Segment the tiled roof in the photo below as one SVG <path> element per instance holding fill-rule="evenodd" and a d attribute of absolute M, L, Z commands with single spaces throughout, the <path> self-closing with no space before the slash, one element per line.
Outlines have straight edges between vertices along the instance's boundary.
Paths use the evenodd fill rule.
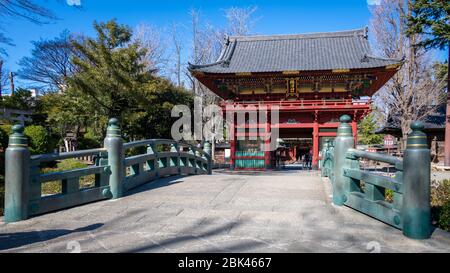
<path fill-rule="evenodd" d="M 424 129 L 427 130 L 445 130 L 446 107 L 446 103 L 443 103 L 437 108 L 435 112 L 425 117 L 423 121 Z M 375 133 L 384 134 L 382 133 L 387 133 L 395 131 L 399 131 L 400 132 L 401 130 L 399 126 L 395 125 L 391 118 L 383 127 L 382 127 L 378 129 Z"/>
<path fill-rule="evenodd" d="M 240 36 L 228 37 L 220 57 L 216 63 L 201 65 L 190 64 L 189 68 L 194 71 L 200 71 L 208 73 L 230 73 L 263 72 L 304 71 L 368 68 L 383 67 L 401 63 L 400 59 L 386 59 L 372 56 L 367 36 L 367 29 L 334 32 L 290 35 L 258 36 Z"/>

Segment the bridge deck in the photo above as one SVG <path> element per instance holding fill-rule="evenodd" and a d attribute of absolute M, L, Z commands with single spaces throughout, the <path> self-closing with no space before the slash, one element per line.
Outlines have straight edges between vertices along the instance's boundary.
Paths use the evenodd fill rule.
<path fill-rule="evenodd" d="M 411 240 L 403 236 L 400 231 L 345 207 L 335 207 L 330 204 L 331 187 L 327 182 L 323 182 L 316 172 L 287 171 L 274 173 L 268 172 L 258 175 L 238 175 L 216 173 L 212 176 L 169 177 L 143 186 L 119 200 L 98 202 L 33 218 L 29 220 L 12 224 L 0 223 L 0 252 L 70 252 L 70 247 L 79 243 L 82 252 L 371 252 L 379 246 L 380 252 L 450 252 L 450 235 L 437 229 L 432 239 L 424 241 Z"/>

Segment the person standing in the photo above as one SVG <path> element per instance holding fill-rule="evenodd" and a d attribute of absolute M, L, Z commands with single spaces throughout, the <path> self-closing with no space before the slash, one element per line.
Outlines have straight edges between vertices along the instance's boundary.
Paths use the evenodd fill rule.
<path fill-rule="evenodd" d="M 310 151 L 306 153 L 306 164 L 308 169 L 311 170 L 312 166 L 312 150 L 310 150 Z"/>
<path fill-rule="evenodd" d="M 309 169 L 310 165 L 309 167 L 309 152 L 306 152 L 304 156 L 305 168 L 308 169 Z"/>

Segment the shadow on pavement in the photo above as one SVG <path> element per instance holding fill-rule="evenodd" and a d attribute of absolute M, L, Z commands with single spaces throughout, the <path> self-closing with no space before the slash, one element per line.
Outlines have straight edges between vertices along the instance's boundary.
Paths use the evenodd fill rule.
<path fill-rule="evenodd" d="M 103 226 L 103 222 L 90 225 L 72 230 L 64 229 L 55 229 L 39 231 L 20 232 L 12 233 L 0 233 L 0 250 L 5 250 L 13 248 L 17 248 L 23 246 L 35 243 L 42 242 L 50 240 L 73 233 L 91 231 L 99 228 Z"/>
<path fill-rule="evenodd" d="M 125 196 L 127 196 L 146 191 L 159 188 L 165 187 L 184 182 L 182 178 L 186 177 L 182 175 L 176 175 L 174 176 L 163 177 L 153 181 L 148 182 L 130 190 L 125 193 Z"/>
<path fill-rule="evenodd" d="M 227 234 L 232 228 L 236 228 L 244 223 L 244 220 L 232 221 L 218 225 L 214 225 L 216 218 L 207 217 L 200 220 L 196 221 L 189 227 L 182 229 L 172 236 L 157 241 L 153 240 L 146 244 L 125 250 L 126 253 L 147 252 L 169 252 L 182 250 L 187 247 L 183 252 L 229 252 L 250 251 L 263 245 L 263 243 L 255 241 L 244 241 L 232 244 L 228 244 L 227 246 L 216 244 L 209 238 L 213 238 L 219 235 Z M 203 231 L 198 231 L 203 229 Z"/>

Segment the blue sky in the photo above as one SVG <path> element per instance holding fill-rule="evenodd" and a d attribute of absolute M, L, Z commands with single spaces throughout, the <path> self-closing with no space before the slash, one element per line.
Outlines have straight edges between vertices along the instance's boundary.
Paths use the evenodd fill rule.
<path fill-rule="evenodd" d="M 17 61 L 24 56 L 28 55 L 32 46 L 30 41 L 56 37 L 65 29 L 78 33 L 93 34 L 92 25 L 93 20 L 105 21 L 115 17 L 119 22 L 134 26 L 140 23 L 147 23 L 162 28 L 174 22 L 188 27 L 190 23 L 189 10 L 193 8 L 200 9 L 203 19 L 213 25 L 221 26 L 225 24 L 224 9 L 231 7 L 239 7 L 258 6 L 255 16 L 259 18 L 253 30 L 254 34 L 283 34 L 326 31 L 333 31 L 360 28 L 368 25 L 370 18 L 368 4 L 377 4 L 378 0 L 346 0 L 342 1 L 330 0 L 287 0 L 283 1 L 255 0 L 224 0 L 218 1 L 210 0 L 60 0 L 36 0 L 55 12 L 60 19 L 46 25 L 36 25 L 24 20 L 2 20 L 3 27 L 6 35 L 12 39 L 15 44 L 15 47 L 5 47 L 9 55 L 6 61 L 7 68 L 14 71 L 19 68 Z M 186 41 L 189 42 L 189 33 L 186 27 Z"/>

